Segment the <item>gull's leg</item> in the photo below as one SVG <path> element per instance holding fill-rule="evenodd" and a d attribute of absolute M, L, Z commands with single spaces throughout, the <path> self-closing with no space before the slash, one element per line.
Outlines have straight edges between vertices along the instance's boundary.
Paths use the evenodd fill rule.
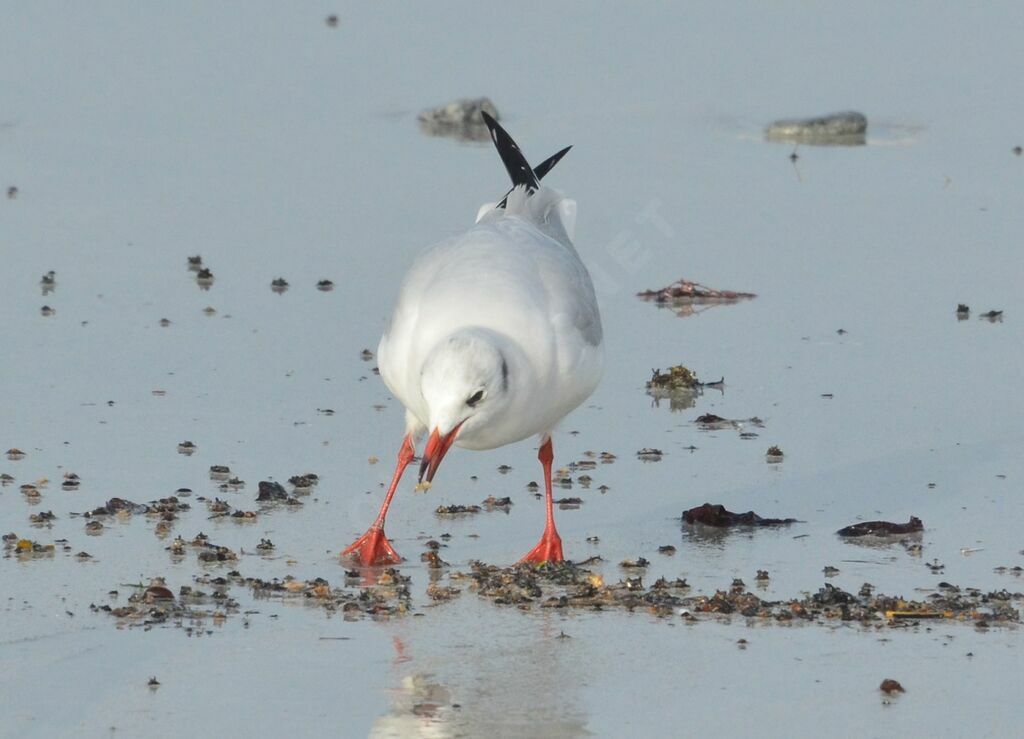
<path fill-rule="evenodd" d="M 403 560 L 393 548 L 384 533 L 384 522 L 390 504 L 404 471 L 415 455 L 411 434 L 407 434 L 402 442 L 394 475 L 378 516 L 365 534 L 342 552 L 342 557 L 349 558 L 359 565 L 365 566 L 397 564 Z"/>
<path fill-rule="evenodd" d="M 553 457 L 552 443 L 549 436 L 540 447 L 538 457 L 542 465 L 544 475 L 546 491 L 546 524 L 544 532 L 538 545 L 520 560 L 520 563 L 560 562 L 564 560 L 562 551 L 561 540 L 557 532 L 554 520 L 551 470 Z"/>

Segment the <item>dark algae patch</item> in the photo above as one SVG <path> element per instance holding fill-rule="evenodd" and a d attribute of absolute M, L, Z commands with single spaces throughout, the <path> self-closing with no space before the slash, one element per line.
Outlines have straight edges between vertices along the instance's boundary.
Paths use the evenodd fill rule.
<path fill-rule="evenodd" d="M 911 516 L 910 520 L 904 524 L 894 523 L 886 521 L 871 521 L 854 524 L 844 527 L 836 532 L 840 537 L 849 538 L 868 536 L 884 537 L 889 536 L 898 536 L 922 532 L 924 528 L 921 519 Z"/>
<path fill-rule="evenodd" d="M 765 518 L 751 511 L 743 513 L 738 513 L 727 510 L 723 505 L 706 503 L 683 512 L 682 517 L 683 522 L 691 525 L 695 524 L 723 528 L 737 526 L 777 526 L 798 523 L 797 519 L 789 518 Z"/>

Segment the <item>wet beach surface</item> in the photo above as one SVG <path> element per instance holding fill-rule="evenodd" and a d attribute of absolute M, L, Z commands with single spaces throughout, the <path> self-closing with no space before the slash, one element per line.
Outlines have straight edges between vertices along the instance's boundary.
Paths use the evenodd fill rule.
<path fill-rule="evenodd" d="M 0 557 L 3 736 L 172 736 L 186 722 L 209 732 L 400 736 L 692 734 L 821 736 L 1007 735 L 1020 717 L 1017 683 L 1024 566 L 1020 289 L 1021 105 L 1005 91 L 1019 62 L 1020 12 L 842 8 L 818 14 L 742 7 L 596 13 L 584 21 L 568 7 L 490 24 L 474 6 L 359 10 L 281 9 L 269 4 L 143 12 L 32 6 L 15 10 L 0 32 L 0 72 L 10 93 L 0 105 L 0 342 L 5 361 L 0 420 L 0 534 L 13 534 Z M 554 434 L 559 526 L 567 554 L 588 571 L 573 587 L 596 587 L 590 601 L 551 603 L 548 586 L 527 603 L 481 586 L 473 562 L 508 567 L 537 542 L 543 522 L 539 464 L 531 441 L 488 453 L 451 452 L 428 492 L 402 484 L 386 529 L 405 561 L 395 572 L 350 573 L 336 555 L 372 521 L 397 454 L 404 414 L 374 373 L 376 345 L 402 273 L 419 248 L 468 226 L 480 204 L 505 192 L 505 175 L 490 145 L 423 135 L 416 115 L 457 98 L 488 95 L 532 161 L 573 143 L 574 149 L 546 181 L 580 201 L 577 246 L 595 277 L 607 335 L 608 369 L 599 391 Z M 868 115 L 865 147 L 804 147 L 763 141 L 768 122 L 849 109 Z M 907 619 L 899 602 L 866 618 L 813 598 L 833 587 L 858 599 L 866 582 L 874 593 L 923 604 L 977 588 L 977 608 Z M 757 297 L 710 303 L 642 301 L 635 295 L 682 279 Z M 682 513 L 706 502 L 794 524 L 723 529 L 683 523 Z M 682 365 L 713 385 L 672 397 L 647 394 L 652 369 Z M 846 525 L 921 519 L 924 531 L 890 538 L 837 536 Z M 732 593 L 776 604 L 769 613 L 701 607 Z M 684 579 L 667 600 L 620 601 Z M 899 680 L 905 694 L 880 691 L 885 678 Z"/>

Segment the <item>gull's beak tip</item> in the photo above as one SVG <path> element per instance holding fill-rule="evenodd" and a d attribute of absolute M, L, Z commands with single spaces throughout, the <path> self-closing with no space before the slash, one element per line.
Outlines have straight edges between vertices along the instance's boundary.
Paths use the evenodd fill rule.
<path fill-rule="evenodd" d="M 454 442 L 462 425 L 460 422 L 452 430 L 442 437 L 437 427 L 434 428 L 429 437 L 425 446 L 420 466 L 419 483 L 431 483 L 441 462 Z"/>

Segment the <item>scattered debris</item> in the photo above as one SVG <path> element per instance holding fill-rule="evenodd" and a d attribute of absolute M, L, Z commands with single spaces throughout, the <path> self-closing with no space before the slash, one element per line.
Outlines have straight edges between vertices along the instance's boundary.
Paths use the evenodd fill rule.
<path fill-rule="evenodd" d="M 4 557 L 14 555 L 21 559 L 49 558 L 54 556 L 56 549 L 55 544 L 42 544 L 32 540 L 21 538 L 13 533 L 3 535 Z"/>
<path fill-rule="evenodd" d="M 498 510 L 508 513 L 513 503 L 510 497 L 497 498 L 493 496 L 488 496 L 482 503 L 485 508 L 489 511 Z"/>
<path fill-rule="evenodd" d="M 920 533 L 924 528 L 921 519 L 912 516 L 907 524 L 900 524 L 883 521 L 872 521 L 859 523 L 844 527 L 836 532 L 839 536 L 850 538 L 869 536 L 884 537 Z"/>
<path fill-rule="evenodd" d="M 173 520 L 176 513 L 190 510 L 190 506 L 173 495 L 143 504 L 138 504 L 128 500 L 116 497 L 108 500 L 104 505 L 82 514 L 73 513 L 70 515 L 91 518 L 106 516 L 113 516 L 124 519 L 133 514 L 142 514 L 158 516 L 165 520 Z"/>
<path fill-rule="evenodd" d="M 480 505 L 468 505 L 454 504 L 446 506 L 438 506 L 435 510 L 435 515 L 439 517 L 446 517 L 478 514 L 482 510 Z"/>
<path fill-rule="evenodd" d="M 722 528 L 736 526 L 768 526 L 787 525 L 800 522 L 792 518 L 781 519 L 773 518 L 764 518 L 751 511 L 744 513 L 737 513 L 729 511 L 723 505 L 706 503 L 702 505 L 683 512 L 682 517 L 683 521 L 688 524 L 701 524 L 709 526 Z"/>
<path fill-rule="evenodd" d="M 614 584 L 605 584 L 601 576 L 571 562 L 536 565 L 523 564 L 504 568 L 473 561 L 469 573 L 456 572 L 449 576 L 454 580 L 471 580 L 478 595 L 501 605 L 513 605 L 525 610 L 532 607 L 645 610 L 662 617 L 677 613 L 692 621 L 697 613 L 718 616 L 739 616 L 784 622 L 796 620 L 825 623 L 836 621 L 886 622 L 894 628 L 915 622 L 898 614 L 937 614 L 941 618 L 988 623 L 1020 623 L 1020 615 L 1011 602 L 1024 600 L 1024 595 L 1001 592 L 985 593 L 974 589 L 952 594 L 937 592 L 928 597 L 928 602 L 908 601 L 901 598 L 874 594 L 869 590 L 856 596 L 827 584 L 816 592 L 797 599 L 768 602 L 747 591 L 741 580 L 734 580 L 730 586 L 711 595 L 687 595 L 688 586 L 685 580 L 668 581 L 660 579 L 647 588 L 640 577 L 629 578 Z"/>
<path fill-rule="evenodd" d="M 56 520 L 57 516 L 51 511 L 46 511 L 33 514 L 30 514 L 29 519 L 30 523 L 34 526 L 40 527 L 43 526 L 52 526 L 52 521 Z"/>
<path fill-rule="evenodd" d="M 314 473 L 304 473 L 306 474 L 297 475 L 290 477 L 288 481 L 294 487 L 294 491 L 297 495 L 302 494 L 309 494 L 313 488 L 319 483 L 319 476 Z"/>
<path fill-rule="evenodd" d="M 626 559 L 620 562 L 619 566 L 628 569 L 646 569 L 649 565 L 649 561 L 642 557 L 635 559 Z"/>

